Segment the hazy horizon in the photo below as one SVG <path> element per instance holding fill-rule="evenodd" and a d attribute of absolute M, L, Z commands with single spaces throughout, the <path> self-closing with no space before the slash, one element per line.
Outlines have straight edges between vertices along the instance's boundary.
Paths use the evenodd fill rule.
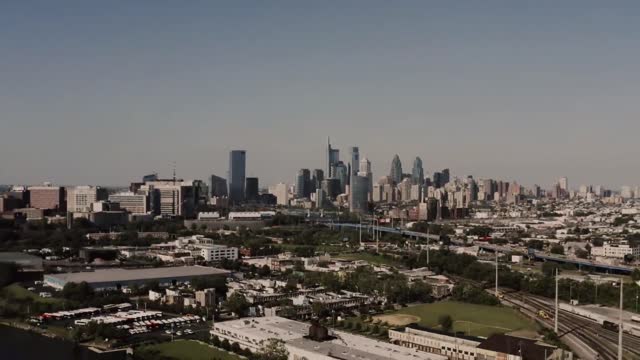
<path fill-rule="evenodd" d="M 153 171 L 170 178 L 175 161 L 178 177 L 203 180 L 212 174 L 226 177 L 230 149 L 247 149 L 247 176 L 259 176 L 261 187 L 282 181 L 292 184 L 299 168 L 324 168 L 327 135 L 347 163 L 349 146 L 357 146 L 371 161 L 375 178 L 388 174 L 394 153 L 400 155 L 404 172 L 410 172 L 414 157 L 421 156 L 426 174 L 450 167 L 452 176 L 500 179 L 549 188 L 560 176 L 568 176 L 571 189 L 583 184 L 601 184 L 616 190 L 622 185 L 640 185 L 637 138 L 640 128 L 638 117 L 640 35 L 636 25 L 640 7 L 636 2 L 542 1 L 526 4 L 503 1 L 470 2 L 370 1 L 307 3 L 285 1 L 274 3 L 251 1 L 218 2 L 200 1 L 185 2 L 151 1 L 95 3 L 37 1 L 0 3 L 0 82 L 0 184 L 33 184 L 48 181 L 61 184 L 94 184 L 123 186 Z"/>

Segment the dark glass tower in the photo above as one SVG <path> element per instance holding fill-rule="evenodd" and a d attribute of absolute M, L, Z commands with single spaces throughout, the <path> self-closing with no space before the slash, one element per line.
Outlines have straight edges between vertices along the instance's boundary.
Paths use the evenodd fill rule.
<path fill-rule="evenodd" d="M 229 198 L 232 203 L 241 203 L 245 197 L 245 183 L 246 161 L 246 150 L 234 150 L 230 152 L 229 161 L 228 183 L 229 187 Z"/>

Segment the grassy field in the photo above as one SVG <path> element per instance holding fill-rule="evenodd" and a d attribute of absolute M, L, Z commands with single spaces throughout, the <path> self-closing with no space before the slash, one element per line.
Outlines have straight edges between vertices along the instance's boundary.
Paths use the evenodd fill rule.
<path fill-rule="evenodd" d="M 197 341 L 183 340 L 175 340 L 177 341 L 163 343 L 145 347 L 145 349 L 152 349 L 160 351 L 162 355 L 168 356 L 182 360 L 209 360 L 213 359 L 226 360 L 240 360 L 240 357 L 208 346 Z"/>
<path fill-rule="evenodd" d="M 369 253 L 356 253 L 342 254 L 336 257 L 336 258 L 348 260 L 363 260 L 368 262 L 373 265 L 384 265 L 396 267 L 402 267 L 402 262 L 393 258 L 389 257 L 384 257 L 381 255 L 377 255 Z"/>
<path fill-rule="evenodd" d="M 442 315 L 450 315 L 454 322 L 453 330 L 457 331 L 461 331 L 473 336 L 481 336 L 486 337 L 494 333 L 505 333 L 518 330 L 536 331 L 536 325 L 515 310 L 505 307 L 488 306 L 454 302 L 441 302 L 437 303 L 408 307 L 395 313 L 403 315 L 399 320 L 410 321 L 413 317 L 420 325 L 433 328 L 438 328 L 438 318 Z M 392 322 L 388 315 L 383 315 L 382 321 Z"/>

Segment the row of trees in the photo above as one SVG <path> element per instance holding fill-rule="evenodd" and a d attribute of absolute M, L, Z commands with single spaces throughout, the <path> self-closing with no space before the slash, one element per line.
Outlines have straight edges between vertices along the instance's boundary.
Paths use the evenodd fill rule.
<path fill-rule="evenodd" d="M 445 249 L 442 249 L 431 253 L 429 265 L 426 261 L 426 252 L 409 255 L 405 260 L 405 264 L 411 268 L 428 266 L 434 271 L 438 273 L 460 276 L 465 278 L 492 286 L 495 279 L 495 266 L 491 264 L 481 263 L 475 257 L 464 254 L 456 254 Z M 553 277 L 556 269 L 561 272 L 565 266 L 550 262 L 546 262 L 542 268 L 542 273 L 530 273 L 524 274 L 510 269 L 503 265 L 499 265 L 499 285 L 513 289 L 551 298 L 555 296 L 555 281 Z M 619 300 L 619 287 L 609 283 L 597 285 L 591 281 L 580 282 L 568 279 L 560 279 L 559 284 L 559 298 L 565 301 L 575 299 L 583 303 L 589 303 L 616 306 Z M 640 292 L 640 286 L 626 286 L 624 296 L 625 308 L 636 311 L 636 297 Z M 636 270 L 631 278 L 640 279 L 640 270 Z"/>
<path fill-rule="evenodd" d="M 324 286 L 331 291 L 336 291 L 345 290 L 359 292 L 368 295 L 384 296 L 390 302 L 404 304 L 412 302 L 428 302 L 432 301 L 431 292 L 431 286 L 421 281 L 417 281 L 409 284 L 405 276 L 396 272 L 385 275 L 376 274 L 371 267 L 363 266 L 356 269 L 352 272 L 342 276 L 332 272 L 307 272 L 300 281 L 307 287 L 318 285 Z"/>

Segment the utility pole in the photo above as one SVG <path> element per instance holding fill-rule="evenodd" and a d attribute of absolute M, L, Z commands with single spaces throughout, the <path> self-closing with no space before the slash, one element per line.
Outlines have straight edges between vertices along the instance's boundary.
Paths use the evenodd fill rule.
<path fill-rule="evenodd" d="M 559 306 L 558 295 L 558 269 L 556 266 L 555 273 L 555 309 L 554 326 L 554 330 L 557 335 L 558 333 L 558 317 L 559 309 L 558 311 Z"/>
<path fill-rule="evenodd" d="M 618 351 L 618 360 L 623 360 L 623 292 L 623 286 L 624 280 L 622 277 L 620 280 L 620 299 L 619 322 L 619 328 Z"/>
<path fill-rule="evenodd" d="M 430 236 L 430 230 L 428 226 L 427 235 L 427 265 L 431 264 L 430 263 L 430 250 L 429 246 Z"/>
<path fill-rule="evenodd" d="M 496 247 L 495 250 L 496 258 L 495 269 L 496 273 L 495 274 L 495 296 L 497 297 L 499 296 L 498 289 L 499 283 L 498 276 L 498 251 Z"/>
<path fill-rule="evenodd" d="M 379 221 L 376 217 L 375 222 L 376 220 L 376 253 L 379 253 L 379 239 L 380 235 L 379 231 Z"/>
<path fill-rule="evenodd" d="M 359 217 L 359 244 L 361 248 L 362 246 L 362 220 L 360 216 Z"/>

